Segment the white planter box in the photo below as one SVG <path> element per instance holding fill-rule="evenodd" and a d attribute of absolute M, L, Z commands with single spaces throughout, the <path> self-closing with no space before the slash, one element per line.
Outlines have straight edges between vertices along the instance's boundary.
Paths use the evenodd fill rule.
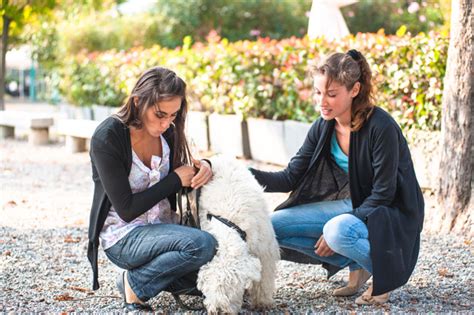
<path fill-rule="evenodd" d="M 295 155 L 302 145 L 312 124 L 306 123 L 290 120 L 286 120 L 284 123 L 284 131 L 285 151 L 287 158 L 287 162 Z"/>
<path fill-rule="evenodd" d="M 247 121 L 248 125 L 250 149 L 252 159 L 264 162 L 267 162 L 281 165 L 285 165 L 288 161 L 288 160 L 285 148 L 285 142 L 284 121 L 279 121 L 264 119 L 249 118 Z"/>
<path fill-rule="evenodd" d="M 186 135 L 190 145 L 191 150 L 196 149 L 200 151 L 209 151 L 209 142 L 208 119 L 206 112 L 188 111 L 186 119 Z"/>
<path fill-rule="evenodd" d="M 90 107 L 75 107 L 74 114 L 74 119 L 81 119 L 88 120 L 92 120 L 93 116 L 92 108 Z"/>
<path fill-rule="evenodd" d="M 97 105 L 92 105 L 93 117 L 94 120 L 98 121 L 102 121 L 104 120 L 114 113 L 115 108 L 109 106 Z"/>
<path fill-rule="evenodd" d="M 279 121 L 264 119 L 249 118 L 248 123 L 250 150 L 252 158 L 259 161 L 272 163 L 282 165 L 286 165 L 299 149 L 303 143 L 310 128 L 311 124 L 289 120 L 285 121 Z"/>
<path fill-rule="evenodd" d="M 418 183 L 422 189 L 427 189 L 436 190 L 439 178 L 438 173 L 439 160 L 441 155 L 441 146 L 442 140 L 440 131 L 426 131 L 416 130 L 407 135 L 410 151 Z"/>
<path fill-rule="evenodd" d="M 229 115 L 211 114 L 208 119 L 209 125 L 209 137 L 211 150 L 215 153 L 220 153 L 233 156 L 244 157 L 249 157 L 247 130 L 245 122 L 242 122 L 240 117 L 236 115 Z"/>
<path fill-rule="evenodd" d="M 62 115 L 64 118 L 73 119 L 75 115 L 75 110 L 76 112 L 77 107 L 69 104 L 59 104 L 58 107 L 59 107 L 59 111 Z"/>

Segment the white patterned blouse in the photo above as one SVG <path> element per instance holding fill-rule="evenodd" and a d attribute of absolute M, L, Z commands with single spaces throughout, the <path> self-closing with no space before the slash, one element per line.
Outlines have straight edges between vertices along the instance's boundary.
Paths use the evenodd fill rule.
<path fill-rule="evenodd" d="M 179 220 L 177 214 L 171 208 L 169 201 L 165 198 L 156 204 L 150 209 L 132 221 L 128 223 L 122 220 L 118 215 L 113 206 L 111 207 L 103 227 L 100 234 L 100 241 L 104 250 L 109 248 L 115 244 L 132 230 L 137 227 L 149 224 L 170 223 L 177 223 Z M 133 193 L 141 192 L 151 186 L 158 182 L 163 178 L 168 175 L 170 167 L 169 159 L 170 151 L 169 146 L 163 136 L 161 136 L 162 145 L 163 149 L 162 158 L 158 156 L 152 156 L 151 161 L 151 169 L 146 166 L 139 158 L 132 148 L 132 164 L 129 179 L 130 186 Z"/>

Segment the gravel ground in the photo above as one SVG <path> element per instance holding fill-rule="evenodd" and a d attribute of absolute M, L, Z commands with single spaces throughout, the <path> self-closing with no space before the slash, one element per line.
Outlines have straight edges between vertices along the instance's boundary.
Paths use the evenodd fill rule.
<path fill-rule="evenodd" d="M 68 154 L 61 143 L 55 143 L 42 147 L 32 147 L 22 140 L 3 140 L 0 145 L 0 312 L 120 312 L 122 302 L 113 282 L 119 270 L 100 252 L 99 261 L 101 289 L 91 292 L 91 272 L 86 256 L 88 215 L 92 194 L 88 153 Z M 435 235 L 424 233 L 418 264 L 409 282 L 392 293 L 389 303 L 383 306 L 356 306 L 353 298 L 338 298 L 331 296 L 332 290 L 343 284 L 348 272 L 343 271 L 327 281 L 322 267 L 280 261 L 274 307 L 269 311 L 273 313 L 351 312 L 453 312 L 474 313 L 474 271 L 473 245 L 470 239 L 453 235 Z M 149 301 L 159 313 L 184 312 L 166 292 Z M 272 207 L 285 198 L 284 194 L 266 195 Z M 258 164 L 252 161 L 246 163 L 269 169 L 275 166 Z M 198 297 L 189 300 L 191 304 L 200 304 Z M 244 304 L 243 311 L 257 311 Z M 432 206 L 427 208 L 427 215 L 437 209 Z"/>

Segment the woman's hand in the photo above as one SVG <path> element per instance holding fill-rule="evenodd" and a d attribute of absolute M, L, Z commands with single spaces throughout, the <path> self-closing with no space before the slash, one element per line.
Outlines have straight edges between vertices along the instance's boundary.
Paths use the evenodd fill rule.
<path fill-rule="evenodd" d="M 333 255 L 335 253 L 328 245 L 325 240 L 323 235 L 321 235 L 321 236 L 317 242 L 314 247 L 315 249 L 315 253 L 320 256 L 323 257 L 325 257 Z"/>
<path fill-rule="evenodd" d="M 191 183 L 191 187 L 194 189 L 200 188 L 204 185 L 209 182 L 213 175 L 211 167 L 208 162 L 207 162 L 203 160 L 197 160 L 193 159 L 192 161 L 195 168 L 199 169 L 198 170 L 197 174 L 192 178 Z"/>
<path fill-rule="evenodd" d="M 194 176 L 196 171 L 194 167 L 192 166 L 184 165 L 175 169 L 174 172 L 177 174 L 181 181 L 181 183 L 183 187 L 187 187 L 191 186 L 191 180 L 192 180 Z"/>

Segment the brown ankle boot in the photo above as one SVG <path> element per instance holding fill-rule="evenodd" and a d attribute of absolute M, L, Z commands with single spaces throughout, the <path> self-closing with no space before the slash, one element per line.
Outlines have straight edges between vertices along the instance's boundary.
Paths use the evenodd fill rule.
<path fill-rule="evenodd" d="M 352 271 L 350 272 L 349 277 L 349 281 L 347 285 L 343 287 L 338 288 L 333 291 L 333 295 L 336 296 L 350 296 L 356 294 L 360 288 L 364 285 L 371 276 L 369 272 L 364 269 L 357 269 L 359 270 Z"/>

